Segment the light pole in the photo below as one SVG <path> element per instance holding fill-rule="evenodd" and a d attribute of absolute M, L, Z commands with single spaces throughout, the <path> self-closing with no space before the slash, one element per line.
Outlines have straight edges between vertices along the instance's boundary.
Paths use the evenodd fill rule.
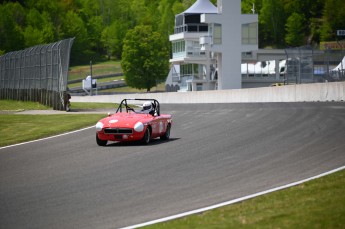
<path fill-rule="evenodd" d="M 93 92 L 92 78 L 92 61 L 90 61 L 90 78 L 91 76 L 90 81 L 91 81 L 90 96 L 92 96 L 93 95 L 92 90 Z"/>

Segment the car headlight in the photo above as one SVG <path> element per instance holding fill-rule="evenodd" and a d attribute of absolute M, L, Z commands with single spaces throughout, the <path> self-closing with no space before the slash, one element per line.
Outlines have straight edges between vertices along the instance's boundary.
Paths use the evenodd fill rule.
<path fill-rule="evenodd" d="M 103 129 L 103 125 L 105 125 L 101 122 L 97 122 L 96 126 L 95 127 L 97 132 L 102 130 Z"/>
<path fill-rule="evenodd" d="M 142 132 L 144 130 L 144 126 L 143 123 L 139 122 L 137 122 L 134 127 L 134 130 L 137 132 Z"/>

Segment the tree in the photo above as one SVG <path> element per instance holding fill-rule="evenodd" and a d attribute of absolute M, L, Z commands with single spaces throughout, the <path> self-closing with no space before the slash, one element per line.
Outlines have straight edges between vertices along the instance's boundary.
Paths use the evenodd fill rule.
<path fill-rule="evenodd" d="M 186 9 L 193 5 L 196 1 L 194 0 L 182 0 L 182 3 L 185 9 Z"/>
<path fill-rule="evenodd" d="M 333 32 L 334 32 L 329 22 L 328 21 L 324 21 L 321 27 L 320 32 L 320 37 L 321 41 L 330 41 L 334 39 Z"/>
<path fill-rule="evenodd" d="M 297 13 L 293 13 L 288 19 L 286 25 L 286 29 L 287 33 L 285 39 L 287 45 L 294 46 L 300 46 L 304 44 L 305 32 L 304 34 L 305 24 L 305 19 L 303 15 Z"/>
<path fill-rule="evenodd" d="M 121 58 L 123 42 L 125 35 L 123 32 L 127 30 L 123 27 L 127 26 L 123 23 L 119 23 L 119 21 L 115 21 L 115 22 L 105 28 L 102 33 L 101 38 L 102 43 L 107 52 L 108 58 L 110 58 L 110 56 L 115 56 L 120 59 Z"/>
<path fill-rule="evenodd" d="M 23 49 L 24 47 L 24 39 L 21 26 L 18 23 L 20 18 L 25 17 L 22 8 L 19 3 L 9 3 L 5 5 L 0 5 L 0 49 L 3 52 L 8 52 Z"/>
<path fill-rule="evenodd" d="M 272 0 L 262 0 L 262 7 L 260 11 L 259 24 L 260 22 L 260 34 L 264 35 L 262 42 L 265 44 L 273 44 L 276 46 L 284 46 L 285 28 L 285 22 L 286 20 L 283 6 L 282 1 Z"/>
<path fill-rule="evenodd" d="M 60 39 L 63 39 L 75 37 L 75 40 L 72 47 L 71 54 L 71 62 L 75 64 L 84 62 L 88 61 L 89 57 L 86 54 L 87 51 L 89 51 L 89 44 L 87 38 L 87 30 L 83 20 L 76 13 L 71 10 L 66 13 L 66 14 L 63 20 L 62 27 L 61 25 Z"/>
<path fill-rule="evenodd" d="M 158 82 L 166 78 L 169 68 L 169 52 L 164 41 L 159 33 L 153 31 L 151 26 L 137 26 L 133 29 L 128 31 L 126 36 L 124 42 L 121 64 L 127 85 L 139 89 L 145 89 L 149 92 L 152 87 L 156 86 Z"/>
<path fill-rule="evenodd" d="M 184 8 L 182 3 L 178 1 L 177 1 L 175 2 L 174 3 L 172 9 L 174 15 L 176 15 L 181 13 L 186 9 Z"/>
<path fill-rule="evenodd" d="M 134 20 L 137 25 L 141 24 L 145 24 L 146 22 L 146 12 L 145 12 L 147 8 L 146 7 L 145 2 L 141 0 L 134 0 L 131 2 L 133 2 L 130 8 L 131 14 Z"/>
<path fill-rule="evenodd" d="M 26 9 L 35 9 L 42 14 L 45 12 L 49 15 L 50 20 L 56 30 L 55 36 L 58 37 L 59 35 L 59 27 L 67 11 L 72 9 L 64 8 L 63 7 L 63 1 L 59 1 L 53 0 L 55 1 L 47 0 L 24 0 L 24 4 L 26 7 Z"/>
<path fill-rule="evenodd" d="M 27 26 L 25 27 L 24 34 L 25 43 L 26 47 L 30 47 L 36 45 L 49 43 L 54 42 L 54 31 L 53 26 L 50 22 L 49 15 L 45 12 L 42 13 L 44 14 L 40 14 L 36 9 L 31 9 L 27 15 L 26 18 L 26 22 Z"/>
<path fill-rule="evenodd" d="M 87 24 L 88 40 L 90 47 L 99 52 L 101 51 L 101 37 L 103 29 L 103 24 L 101 16 L 94 16 L 89 19 Z"/>
<path fill-rule="evenodd" d="M 91 58 L 109 55 L 120 58 L 123 50 L 123 40 L 128 30 L 140 25 L 150 25 L 153 31 L 159 32 L 165 41 L 165 45 L 170 50 L 169 35 L 173 33 L 175 15 L 181 13 L 197 1 L 195 0 L 89 0 L 37 0 L 11 1 L 7 0 L 0 3 L 0 51 L 7 52 L 26 48 L 38 44 L 49 43 L 70 37 L 76 37 L 72 50 L 71 59 L 74 65 L 76 59 L 80 63 L 88 63 Z M 308 44 L 339 39 L 336 35 L 336 30 L 345 28 L 345 7 L 344 0 L 241 0 L 242 6 L 242 13 L 250 14 L 254 3 L 255 11 L 259 16 L 259 47 L 269 46 L 282 48 L 286 45 L 293 45 L 307 37 Z M 293 24 L 294 13 L 305 16 L 304 28 L 299 35 L 296 31 L 296 20 Z M 215 6 L 218 0 L 210 0 Z M 297 35 L 301 36 L 305 37 L 297 39 Z"/>
<path fill-rule="evenodd" d="M 344 0 L 326 0 L 325 3 L 323 14 L 323 24 L 321 28 L 321 40 L 323 41 L 332 40 L 336 39 L 336 31 L 345 28 L 345 5 L 343 1 Z"/>
<path fill-rule="evenodd" d="M 161 0 L 163 1 L 160 1 L 159 11 L 160 9 L 161 18 L 159 26 L 159 30 L 162 35 L 167 37 L 167 41 L 169 36 L 173 31 L 174 19 L 173 9 L 172 6 L 172 2 L 168 0 Z"/>
<path fill-rule="evenodd" d="M 254 5 L 255 14 L 259 13 L 260 8 L 262 0 L 242 0 L 241 3 L 241 8 L 242 14 L 253 14 L 253 7 Z"/>

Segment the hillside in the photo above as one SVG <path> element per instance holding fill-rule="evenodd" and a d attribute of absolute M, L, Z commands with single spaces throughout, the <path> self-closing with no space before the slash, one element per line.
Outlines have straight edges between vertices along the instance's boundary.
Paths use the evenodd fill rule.
<path fill-rule="evenodd" d="M 93 79 L 97 79 L 97 90 L 93 89 L 93 93 L 103 94 L 126 93 L 133 93 L 146 92 L 146 90 L 140 90 L 133 88 L 127 86 L 125 82 L 124 77 L 121 70 L 120 61 L 106 61 L 102 62 L 96 63 L 92 65 L 92 73 Z M 73 95 L 77 95 L 81 94 L 83 95 L 87 94 L 82 88 L 82 81 L 90 74 L 91 70 L 90 65 L 82 65 L 78 66 L 74 66 L 70 68 L 68 79 L 68 84 L 69 92 Z M 156 87 L 153 88 L 153 92 L 158 91 L 165 91 L 165 84 L 161 83 Z"/>
<path fill-rule="evenodd" d="M 166 42 L 167 47 L 171 47 L 167 37 L 174 32 L 174 17 L 192 5 L 196 0 L 164 0 L 158 1 L 136 0 L 119 0 L 115 1 L 107 0 L 100 1 L 84 0 L 71 0 L 67 1 L 57 0 L 50 1 L 42 0 L 29 0 L 25 1 L 3 1 L 0 5 L 0 55 L 12 51 L 19 50 L 39 44 L 45 44 L 72 37 L 76 37 L 72 50 L 71 61 L 72 65 L 88 64 L 90 60 L 96 61 L 112 57 L 120 60 L 122 53 L 123 41 L 128 31 L 139 25 L 148 25 L 161 34 L 161 38 Z M 336 34 L 336 30 L 345 28 L 345 5 L 343 0 L 242 0 L 242 13 L 252 13 L 253 8 L 259 16 L 259 48 L 270 47 L 277 47 L 298 46 L 307 44 L 318 45 L 320 41 L 330 41 L 340 39 Z M 216 4 L 216 0 L 210 1 Z"/>

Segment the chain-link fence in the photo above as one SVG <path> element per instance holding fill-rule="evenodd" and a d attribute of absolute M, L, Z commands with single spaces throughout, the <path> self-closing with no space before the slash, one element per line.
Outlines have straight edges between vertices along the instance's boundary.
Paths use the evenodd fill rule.
<path fill-rule="evenodd" d="M 345 66 L 341 63 L 345 62 L 343 49 L 339 50 L 333 50 L 329 49 L 323 50 L 314 49 L 309 46 L 302 47 L 285 49 L 286 55 L 287 56 L 286 60 L 285 80 L 287 84 L 294 84 L 320 82 L 324 82 L 345 81 Z"/>
<path fill-rule="evenodd" d="M 71 47 L 73 43 L 74 38 L 71 38 L 54 43 L 36 46 L 22 50 L 8 53 L 0 57 L 0 99 L 7 99 L 38 102 L 52 107 L 56 110 L 64 110 L 66 103 L 66 93 L 68 77 L 68 73 Z"/>

